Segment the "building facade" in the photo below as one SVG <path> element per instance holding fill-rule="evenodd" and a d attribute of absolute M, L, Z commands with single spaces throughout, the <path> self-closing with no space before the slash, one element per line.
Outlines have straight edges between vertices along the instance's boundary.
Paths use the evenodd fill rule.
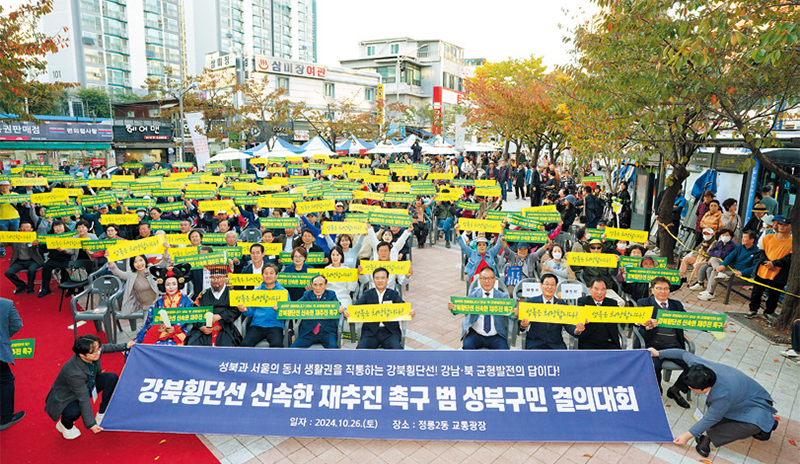
<path fill-rule="evenodd" d="M 340 61 L 341 65 L 347 68 L 374 71 L 381 75 L 386 101 L 390 103 L 398 101 L 413 108 L 421 108 L 431 105 L 439 119 L 447 106 L 458 104 L 464 96 L 464 79 L 473 75 L 477 65 L 484 61 L 480 59 L 465 59 L 463 48 L 441 40 L 417 40 L 406 37 L 398 38 L 371 40 L 359 42 L 359 57 Z M 436 123 L 431 130 L 437 134 Z"/>
<path fill-rule="evenodd" d="M 83 87 L 98 87 L 121 93 L 141 92 L 147 78 L 165 78 L 164 67 L 171 66 L 173 78 L 203 73 L 206 53 L 218 50 L 228 53 L 275 56 L 287 59 L 316 62 L 316 0 L 55 0 L 53 12 L 43 18 L 41 25 L 43 32 L 54 35 L 61 31 L 64 46 L 55 54 L 49 55 L 47 69 L 39 78 L 46 82 L 77 82 Z"/>

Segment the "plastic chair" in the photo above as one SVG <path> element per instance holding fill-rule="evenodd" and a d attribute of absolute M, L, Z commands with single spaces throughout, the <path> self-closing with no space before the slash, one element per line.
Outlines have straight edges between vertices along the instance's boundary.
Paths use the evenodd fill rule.
<path fill-rule="evenodd" d="M 684 369 L 672 361 L 668 360 L 664 360 L 662 363 L 662 378 L 668 383 L 671 379 L 672 371 L 681 371 Z M 642 335 L 641 334 L 642 327 L 637 327 L 633 332 L 634 336 L 632 349 L 641 349 L 645 347 L 645 343 Z M 684 335 L 684 339 L 687 351 L 692 354 L 695 354 L 695 345 L 691 339 L 688 336 Z M 687 393 L 687 399 L 691 400 L 691 391 Z"/>
<path fill-rule="evenodd" d="M 71 298 L 70 303 L 73 316 L 73 328 L 74 338 L 77 339 L 77 322 L 81 320 L 88 321 L 94 321 L 97 331 L 101 330 L 100 322 L 105 333 L 109 343 L 116 343 L 116 331 L 114 325 L 114 305 L 117 304 L 115 300 L 119 299 L 123 292 L 123 287 L 121 281 L 116 277 L 112 275 L 108 275 L 96 279 L 83 291 Z M 77 311 L 77 303 L 81 298 L 90 296 L 90 294 L 96 294 L 98 297 L 97 307 L 91 310 Z"/>
<path fill-rule="evenodd" d="M 582 282 L 578 280 L 559 280 L 556 291 L 556 296 L 563 300 L 570 305 L 577 305 L 578 298 L 568 299 L 563 298 L 563 296 L 560 296 L 562 292 L 562 286 L 567 284 L 576 285 L 576 284 L 581 286 L 581 297 L 590 295 L 590 292 L 587 286 Z"/>
<path fill-rule="evenodd" d="M 512 296 L 515 302 L 515 303 L 523 299 L 522 295 L 523 287 L 523 283 L 540 283 L 540 280 L 536 278 L 524 278 L 514 286 Z"/>
<path fill-rule="evenodd" d="M 90 284 L 90 275 L 94 270 L 94 262 L 90 260 L 80 260 L 76 261 L 70 261 L 64 273 L 65 277 L 63 281 L 57 287 L 62 290 L 59 306 L 59 313 L 62 309 L 63 300 L 65 296 L 71 296 L 81 291 Z"/>
<path fill-rule="evenodd" d="M 343 328 L 345 321 L 344 315 L 340 314 L 337 326 L 337 347 L 342 348 L 343 332 Z M 294 331 L 284 330 L 284 343 L 286 347 L 290 347 L 293 342 L 296 341 L 298 334 Z M 310 348 L 325 349 L 320 343 L 314 343 Z M 294 327 L 299 327 L 302 320 L 300 319 L 293 319 Z"/>

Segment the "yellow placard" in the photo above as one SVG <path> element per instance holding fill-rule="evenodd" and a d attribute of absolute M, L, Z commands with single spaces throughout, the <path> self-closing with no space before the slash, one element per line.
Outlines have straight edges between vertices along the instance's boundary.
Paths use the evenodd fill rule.
<path fill-rule="evenodd" d="M 540 303 L 519 302 L 519 319 L 539 322 L 552 323 L 572 324 L 588 322 L 593 323 L 644 323 L 652 317 L 652 307 L 585 306 L 557 305 L 552 305 Z"/>
<path fill-rule="evenodd" d="M 117 182 L 135 182 L 136 178 L 132 175 L 124 175 L 118 174 L 120 175 L 112 175 L 111 180 Z"/>
<path fill-rule="evenodd" d="M 492 179 L 476 179 L 475 182 L 475 186 L 478 187 L 492 187 L 496 185 L 496 180 Z"/>
<path fill-rule="evenodd" d="M 571 266 L 593 267 L 614 268 L 618 267 L 618 256 L 606 253 L 585 253 L 571 252 L 567 254 L 567 264 Z"/>
<path fill-rule="evenodd" d="M 272 178 L 265 179 L 261 181 L 264 185 L 282 185 L 280 186 L 288 185 L 289 179 L 285 177 L 270 177 Z"/>
<path fill-rule="evenodd" d="M 361 261 L 361 268 L 362 266 L 361 275 L 372 275 L 374 270 L 382 267 L 388 270 L 390 274 L 403 275 L 410 273 L 410 261 Z"/>
<path fill-rule="evenodd" d="M 585 307 L 568 305 L 528 303 L 521 301 L 519 303 L 519 320 L 526 320 L 547 323 L 573 324 L 585 322 L 584 311 Z"/>
<path fill-rule="evenodd" d="M 105 215 L 101 215 L 101 224 L 106 225 L 110 224 L 125 225 L 135 225 L 140 222 L 137 214 L 107 214 Z"/>
<path fill-rule="evenodd" d="M 260 243 L 264 248 L 264 256 L 272 256 L 279 255 L 283 250 L 283 245 L 280 243 Z M 250 255 L 250 249 L 255 243 L 242 242 L 237 245 L 241 248 L 244 255 Z"/>
<path fill-rule="evenodd" d="M 21 177 L 17 178 L 13 178 L 11 179 L 13 186 L 47 186 L 48 184 L 47 179 L 43 177 Z"/>
<path fill-rule="evenodd" d="M 290 208 L 294 201 L 290 198 L 273 197 L 269 196 L 264 196 L 258 198 L 258 206 L 261 208 Z"/>
<path fill-rule="evenodd" d="M 366 223 L 351 223 L 343 222 L 325 221 L 322 225 L 322 234 L 331 234 L 336 235 L 340 234 L 359 235 L 363 235 L 367 233 L 366 227 Z"/>
<path fill-rule="evenodd" d="M 235 306 L 242 305 L 252 307 L 276 307 L 279 301 L 289 301 L 288 292 L 284 290 L 230 290 L 230 305 Z"/>
<path fill-rule="evenodd" d="M 261 164 L 269 164 L 269 163 L 268 159 L 264 158 L 251 158 L 247 161 L 252 165 Z"/>
<path fill-rule="evenodd" d="M 53 188 L 50 193 L 59 194 L 65 194 L 69 197 L 78 197 L 83 195 L 82 189 L 78 188 Z"/>
<path fill-rule="evenodd" d="M 251 286 L 256 287 L 263 283 L 263 278 L 261 274 L 228 274 L 228 284 L 232 286 Z"/>
<path fill-rule="evenodd" d="M 407 321 L 411 320 L 411 303 L 390 303 L 388 304 L 358 305 L 350 305 L 347 309 L 349 314 L 348 323 L 390 322 L 391 321 Z"/>
<path fill-rule="evenodd" d="M 370 159 L 366 158 L 359 158 L 355 160 L 355 163 L 363 165 L 367 165 L 371 164 L 371 163 Z"/>
<path fill-rule="evenodd" d="M 199 203 L 199 209 L 202 211 L 219 211 L 226 210 L 230 215 L 234 207 L 233 201 L 229 199 L 227 200 L 201 201 Z"/>
<path fill-rule="evenodd" d="M 0 231 L 0 242 L 5 243 L 31 243 L 37 240 L 37 232 L 27 232 L 5 231 Z"/>
<path fill-rule="evenodd" d="M 368 175 L 363 179 L 367 183 L 386 183 L 390 180 L 389 179 L 388 175 Z"/>
<path fill-rule="evenodd" d="M 454 179 L 454 173 L 434 173 L 432 172 L 427 174 L 426 179 L 433 180 L 450 180 Z"/>
<path fill-rule="evenodd" d="M 146 254 L 162 255 L 164 251 L 163 241 L 161 236 L 157 235 L 147 238 L 138 240 L 120 241 L 115 245 L 108 248 L 108 257 L 109 261 L 117 261 L 135 256 Z"/>
<path fill-rule="evenodd" d="M 391 175 L 391 170 L 389 169 L 385 169 L 375 168 L 374 171 L 375 174 L 379 176 L 387 176 Z"/>
<path fill-rule="evenodd" d="M 354 199 L 365 199 L 379 201 L 383 200 L 383 192 L 375 192 L 359 190 L 354 190 L 353 195 Z"/>
<path fill-rule="evenodd" d="M 605 233 L 606 239 L 613 240 L 625 240 L 630 242 L 643 243 L 647 244 L 649 237 L 649 231 L 642 231 L 627 229 L 605 227 Z"/>
<path fill-rule="evenodd" d="M 480 231 L 494 233 L 498 233 L 502 232 L 502 221 L 484 220 L 461 218 L 458 223 L 459 230 Z"/>
<path fill-rule="evenodd" d="M 268 169 L 268 173 L 278 174 L 282 174 L 286 173 L 286 168 L 282 167 L 269 167 Z"/>
<path fill-rule="evenodd" d="M 475 196 L 494 197 L 501 197 L 501 189 L 497 187 L 475 187 Z"/>
<path fill-rule="evenodd" d="M 367 213 L 373 211 L 377 211 L 381 209 L 378 205 L 355 204 L 351 204 L 349 207 L 349 212 L 354 212 Z"/>
<path fill-rule="evenodd" d="M 159 186 L 158 187 L 162 189 L 183 189 L 185 183 L 181 182 L 161 182 Z"/>
<path fill-rule="evenodd" d="M 202 182 L 207 184 L 212 183 L 213 183 L 217 185 L 218 186 L 224 183 L 225 182 L 223 177 L 222 176 L 210 175 L 204 175 L 200 177 L 201 181 Z"/>
<path fill-rule="evenodd" d="M 332 166 L 330 169 L 323 171 L 323 174 L 326 175 L 334 176 L 338 176 L 343 174 L 343 170 L 341 166 Z"/>
<path fill-rule="evenodd" d="M 46 244 L 49 249 L 55 249 L 59 248 L 64 249 L 81 249 L 82 247 L 81 243 L 90 239 L 86 238 L 81 238 L 62 236 L 57 237 L 48 237 L 46 240 Z"/>
<path fill-rule="evenodd" d="M 300 202 L 296 203 L 297 211 L 298 214 L 305 214 L 313 212 L 335 211 L 335 204 L 334 200 L 319 200 L 317 201 L 310 201 Z"/>
<path fill-rule="evenodd" d="M 188 234 L 165 234 L 165 240 L 170 246 L 187 245 L 191 245 L 191 241 L 189 239 Z"/>
<path fill-rule="evenodd" d="M 547 205 L 532 207 L 526 207 L 521 209 L 522 216 L 524 216 L 529 212 L 557 212 L 556 204 L 551 204 Z"/>
<path fill-rule="evenodd" d="M 43 205 L 52 205 L 58 203 L 66 202 L 70 198 L 66 192 L 57 193 L 49 192 L 47 193 L 35 193 L 31 194 L 31 202 L 36 204 Z"/>
<path fill-rule="evenodd" d="M 358 280 L 358 273 L 357 269 L 347 268 L 342 267 L 340 268 L 328 268 L 315 270 L 315 272 L 319 272 L 321 275 L 325 276 L 328 282 L 354 282 Z"/>
<path fill-rule="evenodd" d="M 168 251 L 169 255 L 174 259 L 186 256 L 190 256 L 198 254 L 198 248 L 193 246 L 183 247 L 176 247 L 171 245 Z M 176 236 L 182 236 L 178 234 L 168 235 L 165 237 Z M 169 240 L 166 241 L 169 243 Z"/>
<path fill-rule="evenodd" d="M 439 193 L 435 196 L 436 201 L 457 201 L 461 196 L 463 192 L 455 191 L 456 192 Z"/>
<path fill-rule="evenodd" d="M 18 174 L 23 171 L 24 167 L 22 166 L 18 166 L 20 167 L 14 167 L 10 169 L 11 174 Z"/>
<path fill-rule="evenodd" d="M 388 184 L 388 193 L 406 193 L 410 192 L 410 184 L 406 182 L 392 182 Z"/>
<path fill-rule="evenodd" d="M 348 179 L 355 180 L 364 180 L 369 174 L 365 172 L 351 172 L 347 174 Z"/>
<path fill-rule="evenodd" d="M 110 179 L 90 179 L 88 182 L 88 186 L 91 188 L 111 188 L 112 184 L 112 180 Z"/>

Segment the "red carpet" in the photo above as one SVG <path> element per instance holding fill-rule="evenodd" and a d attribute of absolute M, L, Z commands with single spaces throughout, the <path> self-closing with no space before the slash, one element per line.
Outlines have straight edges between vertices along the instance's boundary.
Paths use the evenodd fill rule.
<path fill-rule="evenodd" d="M 85 429 L 81 420 L 75 423 L 82 435 L 73 441 L 65 440 L 55 428 L 55 423 L 44 411 L 44 400 L 62 365 L 72 354 L 73 332 L 68 328 L 72 323 L 71 311 L 65 298 L 62 312 L 58 312 L 60 292 L 53 283 L 53 294 L 39 300 L 35 295 L 13 295 L 13 286 L 4 275 L 0 275 L 0 296 L 13 300 L 25 326 L 12 338 L 17 339 L 36 339 L 34 358 L 17 360 L 12 370 L 16 378 L 16 410 L 26 410 L 25 418 L 0 434 L 0 460 L 3 464 L 72 462 L 81 463 L 186 463 L 198 464 L 219 462 L 195 435 L 117 432 L 103 432 L 96 435 Z M 125 359 L 121 353 L 102 355 L 103 370 L 120 374 Z M 89 322 L 78 328 L 78 335 L 95 333 L 94 323 Z M 0 258 L 0 274 L 9 267 L 9 257 Z M 106 336 L 96 333 L 104 342 Z M 96 414 L 99 400 L 94 409 Z"/>

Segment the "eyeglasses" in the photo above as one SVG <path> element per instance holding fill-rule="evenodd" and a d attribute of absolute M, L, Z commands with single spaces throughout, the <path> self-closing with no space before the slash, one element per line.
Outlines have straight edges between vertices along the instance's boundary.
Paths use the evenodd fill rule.
<path fill-rule="evenodd" d="M 594 246 L 590 247 L 590 250 L 599 250 L 602 248 L 599 246 Z"/>
<path fill-rule="evenodd" d="M 480 277 L 479 280 L 489 282 L 487 281 L 491 281 L 495 280 L 495 277 Z"/>

